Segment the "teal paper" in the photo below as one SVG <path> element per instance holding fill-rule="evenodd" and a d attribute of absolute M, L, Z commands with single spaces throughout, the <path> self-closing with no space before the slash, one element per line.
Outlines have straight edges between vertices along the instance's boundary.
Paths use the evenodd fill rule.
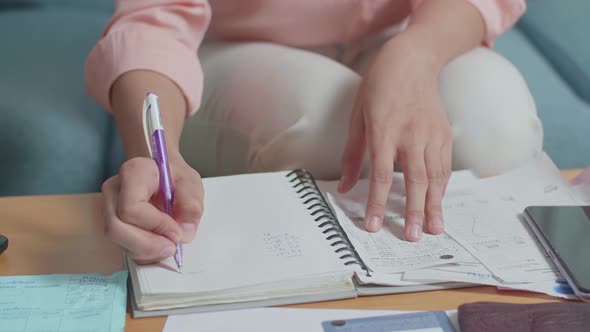
<path fill-rule="evenodd" d="M 115 332 L 124 331 L 126 307 L 126 289 L 127 271 L 120 271 L 110 276 L 95 274 L 72 274 L 0 277 L 0 331 L 23 332 L 100 332 L 106 331 Z"/>

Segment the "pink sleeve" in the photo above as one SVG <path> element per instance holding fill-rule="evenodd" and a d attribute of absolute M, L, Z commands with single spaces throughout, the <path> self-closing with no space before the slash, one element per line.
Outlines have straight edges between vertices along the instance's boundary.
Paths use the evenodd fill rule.
<path fill-rule="evenodd" d="M 101 39 L 90 53 L 85 66 L 85 76 L 88 93 L 103 107 L 110 110 L 110 88 L 119 76 L 133 70 L 151 70 L 170 78 L 181 90 L 186 98 L 189 114 L 194 113 L 199 107 L 202 90 L 202 71 L 197 56 L 197 50 L 203 38 L 211 17 L 210 9 L 206 0 L 116 0 L 116 9 L 114 15 L 104 31 Z"/>
<path fill-rule="evenodd" d="M 475 6 L 479 11 L 485 23 L 486 29 L 486 35 L 483 41 L 482 41 L 484 45 L 491 46 L 496 38 L 514 25 L 519 18 L 523 15 L 526 10 L 526 4 L 525 0 L 466 0 Z M 411 0 L 414 9 L 426 0 Z"/>

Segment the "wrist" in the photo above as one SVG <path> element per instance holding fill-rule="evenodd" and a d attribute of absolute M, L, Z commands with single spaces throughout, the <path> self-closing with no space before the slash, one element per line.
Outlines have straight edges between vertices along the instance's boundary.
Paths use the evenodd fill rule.
<path fill-rule="evenodd" d="M 442 68 L 451 60 L 445 56 L 444 52 L 436 41 L 432 40 L 431 34 L 425 27 L 418 25 L 411 25 L 404 31 L 392 38 L 384 44 L 384 48 L 396 54 L 397 57 L 405 59 L 409 64 L 423 68 L 427 71 L 438 74 Z"/>
<path fill-rule="evenodd" d="M 137 70 L 123 74 L 114 84 L 112 90 L 112 110 L 125 148 L 126 154 L 129 159 L 136 157 L 149 157 L 143 126 L 143 114 L 142 110 L 144 99 L 148 92 L 153 92 L 158 95 L 164 132 L 169 156 L 179 157 L 179 142 L 185 119 L 185 101 L 183 95 L 173 82 L 165 77 L 155 73 Z"/>

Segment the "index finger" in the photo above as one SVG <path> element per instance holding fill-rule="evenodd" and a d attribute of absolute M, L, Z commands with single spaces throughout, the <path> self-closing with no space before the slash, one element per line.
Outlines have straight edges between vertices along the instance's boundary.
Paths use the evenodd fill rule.
<path fill-rule="evenodd" d="M 383 140 L 380 142 L 371 142 L 370 161 L 371 165 L 370 172 L 370 180 L 369 195 L 365 213 L 365 226 L 369 232 L 378 232 L 382 226 L 383 220 L 384 212 L 391 187 L 393 176 L 394 148 L 387 141 Z"/>
<path fill-rule="evenodd" d="M 195 176 L 195 178 L 183 180 L 175 181 L 175 200 L 173 208 L 173 213 L 175 220 L 177 220 L 182 228 L 183 232 L 182 242 L 189 242 L 193 240 L 196 234 L 197 228 L 203 213 L 204 194 L 201 180 L 199 176 Z"/>

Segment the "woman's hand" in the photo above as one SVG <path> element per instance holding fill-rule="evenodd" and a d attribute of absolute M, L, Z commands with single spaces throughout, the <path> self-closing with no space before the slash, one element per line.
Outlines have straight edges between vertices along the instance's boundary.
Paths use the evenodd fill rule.
<path fill-rule="evenodd" d="M 179 152 L 179 141 L 187 112 L 185 99 L 179 88 L 169 79 L 157 73 L 143 70 L 134 70 L 123 75 L 114 83 L 111 94 L 112 109 L 128 159 L 122 166 L 119 173 L 105 182 L 102 187 L 105 200 L 105 234 L 128 251 L 129 256 L 141 264 L 157 262 L 173 255 L 175 251 L 175 244 L 180 240 L 187 242 L 193 240 L 203 209 L 203 187 L 199 174 L 184 161 Z M 168 150 L 170 170 L 175 193 L 172 218 L 163 212 L 162 205 L 158 200 L 159 173 L 156 163 L 149 157 L 143 129 L 143 116 L 142 109 L 144 98 L 149 91 L 158 95 Z"/>
<path fill-rule="evenodd" d="M 170 158 L 170 169 L 175 192 L 172 217 L 162 212 L 161 204 L 158 200 L 159 172 L 156 164 L 152 159 L 139 157 L 131 159 L 123 164 L 119 173 L 106 181 L 102 186 L 105 202 L 105 232 L 108 237 L 125 249 L 130 257 L 140 264 L 155 263 L 175 254 L 175 245 L 177 241 L 188 242 L 193 241 L 203 210 L 203 199 L 204 195 L 201 178 L 179 155 Z"/>
<path fill-rule="evenodd" d="M 355 185 L 360 173 L 364 152 L 368 150 L 370 165 L 370 190 L 366 211 L 365 223 L 367 230 L 374 232 L 380 229 L 393 176 L 394 162 L 398 162 L 403 168 L 406 188 L 405 235 L 408 240 L 416 241 L 421 238 L 424 222 L 429 232 L 439 234 L 443 232 L 443 224 L 441 202 L 451 171 L 452 137 L 450 126 L 439 95 L 437 81 L 438 71 L 429 54 L 418 48 L 406 38 L 395 38 L 386 43 L 370 67 L 360 86 L 350 120 L 348 140 L 343 158 L 340 191 L 347 191 Z"/>
<path fill-rule="evenodd" d="M 383 223 L 383 217 L 389 191 L 391 186 L 394 161 L 403 167 L 406 191 L 406 206 L 405 237 L 414 242 L 421 238 L 423 224 L 426 223 L 428 232 L 439 234 L 444 231 L 441 203 L 451 171 L 452 133 L 438 91 L 438 73 L 448 62 L 481 44 L 486 32 L 484 22 L 477 8 L 468 1 L 460 0 L 424 1 L 412 14 L 408 28 L 383 46 L 363 80 L 351 115 L 348 140 L 343 158 L 340 191 L 347 191 L 354 186 L 358 179 L 364 154 L 367 148 L 371 164 L 370 190 L 365 219 L 366 228 L 371 231 L 378 231 Z"/>

